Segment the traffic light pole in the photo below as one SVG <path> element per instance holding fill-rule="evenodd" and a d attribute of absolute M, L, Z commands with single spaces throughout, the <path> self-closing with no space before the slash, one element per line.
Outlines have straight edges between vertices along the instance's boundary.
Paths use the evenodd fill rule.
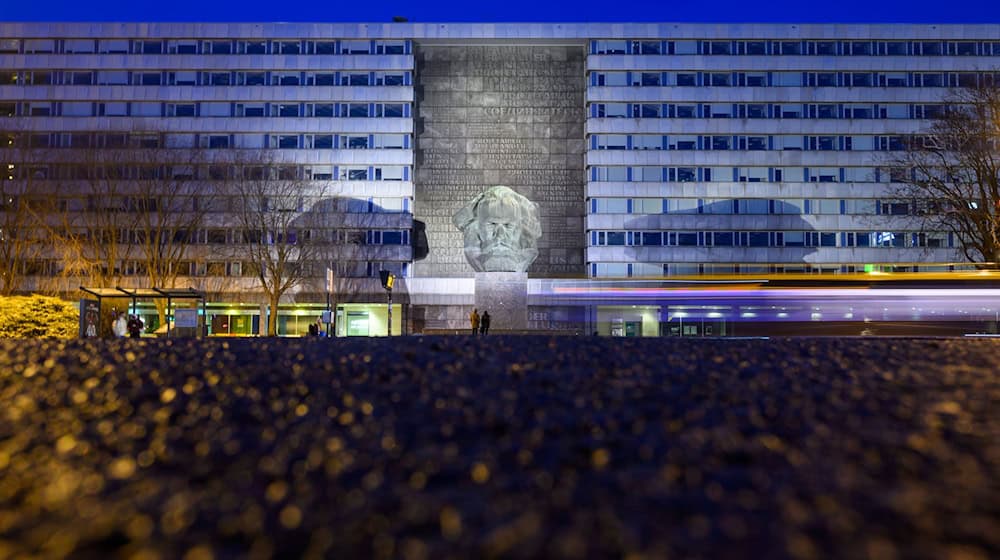
<path fill-rule="evenodd" d="M 329 338 L 333 336 L 331 325 L 332 325 L 331 295 L 329 290 L 326 295 L 327 316 L 326 327 L 326 336 Z"/>
<path fill-rule="evenodd" d="M 335 334 L 334 329 L 335 315 L 332 306 L 332 293 L 334 289 L 334 271 L 332 268 L 328 267 L 326 271 L 326 293 L 327 315 L 327 319 L 326 323 L 327 327 L 327 338 L 332 338 Z"/>
<path fill-rule="evenodd" d="M 392 290 L 395 278 L 391 272 L 386 270 L 380 270 L 379 272 L 383 288 L 386 290 L 388 299 L 388 323 L 387 330 L 388 336 L 392 336 Z"/>

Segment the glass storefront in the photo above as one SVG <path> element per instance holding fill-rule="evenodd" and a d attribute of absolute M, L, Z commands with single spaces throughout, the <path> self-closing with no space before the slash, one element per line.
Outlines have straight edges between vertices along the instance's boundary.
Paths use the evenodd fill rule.
<path fill-rule="evenodd" d="M 631 305 L 627 306 L 597 306 L 597 317 L 596 330 L 599 335 L 618 337 L 640 337 L 659 336 L 660 306 L 644 306 Z"/>
<path fill-rule="evenodd" d="M 724 336 L 728 335 L 727 323 L 720 313 L 708 308 L 685 306 L 669 306 L 628 305 L 624 306 L 598 306 L 596 316 L 596 329 L 598 335 L 621 337 L 649 337 L 664 336 L 685 337 Z"/>
<path fill-rule="evenodd" d="M 386 336 L 388 332 L 388 306 L 384 304 L 342 304 L 337 306 L 336 318 L 337 322 L 336 327 L 337 336 Z M 392 310 L 392 334 L 396 336 L 402 333 L 403 319 L 403 306 L 395 303 Z"/>
<path fill-rule="evenodd" d="M 258 304 L 234 304 L 208 303 L 206 307 L 208 331 L 208 336 L 227 337 L 260 336 L 262 328 L 266 328 L 267 309 Z M 337 305 L 335 328 L 337 336 L 358 336 L 365 337 L 386 336 L 388 332 L 388 310 L 386 304 L 351 303 Z M 310 326 L 320 320 L 322 333 L 326 331 L 327 325 L 322 319 L 326 308 L 325 304 L 301 304 L 279 306 L 277 335 L 291 337 L 308 336 Z M 151 328 L 151 333 L 158 323 L 155 307 L 152 303 L 139 302 L 137 311 Z M 392 335 L 397 336 L 403 333 L 404 311 L 402 304 L 394 304 L 392 311 Z M 261 316 L 264 312 L 263 327 Z"/>

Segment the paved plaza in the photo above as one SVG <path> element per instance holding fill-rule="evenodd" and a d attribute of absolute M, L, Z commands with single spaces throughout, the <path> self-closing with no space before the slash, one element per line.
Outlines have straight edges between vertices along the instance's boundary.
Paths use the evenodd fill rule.
<path fill-rule="evenodd" d="M 386 339 L 280 339 L 93 341 L 20 340 L 0 342 L 0 557 L 138 558 L 475 558 L 945 558 L 974 560 L 1000 557 L 1000 340 L 813 338 L 756 340 L 616 339 L 592 337 L 413 337 Z"/>

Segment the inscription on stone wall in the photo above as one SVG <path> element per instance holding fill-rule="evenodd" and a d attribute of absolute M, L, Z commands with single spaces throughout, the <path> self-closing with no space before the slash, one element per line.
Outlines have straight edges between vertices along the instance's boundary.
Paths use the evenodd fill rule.
<path fill-rule="evenodd" d="M 451 224 L 451 217 L 471 199 L 490 186 L 506 185 L 538 204 L 543 233 L 539 243 L 539 256 L 527 272 L 533 277 L 581 275 L 585 272 L 584 261 L 584 132 L 585 110 L 584 56 L 583 47 L 559 46 L 476 46 L 472 47 L 418 46 L 416 53 L 416 158 L 414 219 L 425 221 L 430 252 L 427 258 L 414 264 L 415 276 L 475 276 L 464 256 L 462 234 Z"/>

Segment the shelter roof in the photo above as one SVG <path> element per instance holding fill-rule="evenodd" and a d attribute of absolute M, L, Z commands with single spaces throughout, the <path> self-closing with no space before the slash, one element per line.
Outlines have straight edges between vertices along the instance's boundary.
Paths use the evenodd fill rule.
<path fill-rule="evenodd" d="M 155 299 L 160 298 L 183 299 L 205 299 L 205 293 L 192 288 L 160 288 L 156 287 L 148 288 L 130 288 L 116 287 L 112 288 L 102 287 L 89 287 L 81 286 L 80 290 L 91 295 L 101 298 L 148 298 Z"/>

